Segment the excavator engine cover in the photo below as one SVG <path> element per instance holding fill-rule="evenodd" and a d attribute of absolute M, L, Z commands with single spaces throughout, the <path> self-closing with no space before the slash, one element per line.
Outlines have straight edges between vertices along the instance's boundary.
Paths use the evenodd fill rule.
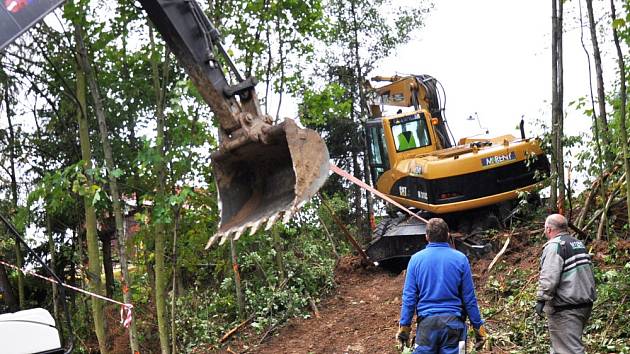
<path fill-rule="evenodd" d="M 252 235 L 264 223 L 269 227 L 284 214 L 284 220 L 288 220 L 293 213 L 313 196 L 327 179 L 329 168 L 329 153 L 321 137 L 311 129 L 299 128 L 293 120 L 287 119 L 283 123 L 273 126 L 266 136 L 266 142 L 251 142 L 229 152 L 218 152 L 213 155 L 213 167 L 216 178 L 221 208 L 221 222 L 218 231 L 208 242 L 208 248 L 219 238 L 223 241 L 231 236 L 236 239 L 249 228 Z"/>

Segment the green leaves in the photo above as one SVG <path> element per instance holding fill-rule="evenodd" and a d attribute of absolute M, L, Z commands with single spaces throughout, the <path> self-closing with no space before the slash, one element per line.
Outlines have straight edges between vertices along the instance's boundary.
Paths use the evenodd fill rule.
<path fill-rule="evenodd" d="M 349 117 L 352 107 L 352 103 L 348 98 L 346 89 L 338 83 L 332 83 L 327 85 L 322 89 L 318 91 L 308 88 L 304 89 L 302 103 L 300 107 L 300 114 L 302 123 L 309 126 L 316 127 L 323 127 L 333 120 L 342 119 Z"/>

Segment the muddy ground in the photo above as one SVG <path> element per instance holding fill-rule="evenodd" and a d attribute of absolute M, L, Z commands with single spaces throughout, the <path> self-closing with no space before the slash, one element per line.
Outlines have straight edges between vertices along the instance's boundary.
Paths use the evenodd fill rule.
<path fill-rule="evenodd" d="M 377 353 L 401 353 L 396 347 L 395 335 L 397 331 L 401 300 L 401 292 L 404 281 L 404 274 L 395 274 L 376 268 L 362 266 L 357 256 L 343 258 L 336 270 L 336 280 L 338 287 L 335 292 L 318 304 L 319 316 L 306 319 L 294 319 L 268 336 L 258 345 L 262 335 L 246 331 L 223 347 L 220 353 L 315 353 L 338 354 Z M 529 231 L 517 235 L 511 234 L 511 240 L 507 250 L 500 260 L 506 263 L 533 273 L 537 272 L 540 245 L 529 240 L 533 238 Z M 481 308 L 492 299 L 485 296 L 485 283 L 489 274 L 487 268 L 496 254 L 490 254 L 486 258 L 473 262 L 473 274 Z M 508 234 L 496 235 L 499 250 Z M 487 324 L 490 330 L 497 324 L 490 320 Z M 501 272 L 492 271 L 495 276 L 501 276 Z"/>

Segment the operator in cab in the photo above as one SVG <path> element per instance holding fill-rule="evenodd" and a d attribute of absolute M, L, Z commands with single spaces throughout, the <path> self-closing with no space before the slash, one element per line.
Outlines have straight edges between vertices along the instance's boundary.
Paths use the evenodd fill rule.
<path fill-rule="evenodd" d="M 448 225 L 440 218 L 431 218 L 426 225 L 426 238 L 429 243 L 425 248 L 412 256 L 408 265 L 402 296 L 402 305 L 397 339 L 404 346 L 411 346 L 410 337 L 412 319 L 415 311 L 417 325 L 415 342 L 413 345 L 413 354 L 442 353 L 465 353 L 467 330 L 465 319 L 469 317 L 475 333 L 477 348 L 481 348 L 487 335 L 479 310 L 475 293 L 470 265 L 465 255 L 450 246 Z"/>

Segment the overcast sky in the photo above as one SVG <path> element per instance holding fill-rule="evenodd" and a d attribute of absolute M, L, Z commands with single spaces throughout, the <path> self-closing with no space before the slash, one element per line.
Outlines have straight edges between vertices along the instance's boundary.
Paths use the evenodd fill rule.
<path fill-rule="evenodd" d="M 482 133 L 477 122 L 465 119 L 477 112 L 482 126 L 488 128 L 493 136 L 509 133 L 518 136 L 517 125 L 524 114 L 528 131 L 537 130 L 536 118 L 550 122 L 551 80 L 551 3 L 543 1 L 492 0 L 477 1 L 463 0 L 438 0 L 434 10 L 428 14 L 424 28 L 420 30 L 414 40 L 382 63 L 373 74 L 391 75 L 397 72 L 405 74 L 430 74 L 443 84 L 446 94 L 446 116 L 456 138 Z M 587 60 L 580 43 L 579 26 L 577 20 L 571 18 L 577 12 L 577 2 L 566 5 L 567 16 L 565 20 L 566 32 L 564 36 L 565 66 L 565 104 L 589 93 Z M 589 129 L 590 120 L 568 108 L 567 113 L 567 132 L 571 134 Z M 585 40 L 590 44 L 590 37 L 586 34 Z"/>

